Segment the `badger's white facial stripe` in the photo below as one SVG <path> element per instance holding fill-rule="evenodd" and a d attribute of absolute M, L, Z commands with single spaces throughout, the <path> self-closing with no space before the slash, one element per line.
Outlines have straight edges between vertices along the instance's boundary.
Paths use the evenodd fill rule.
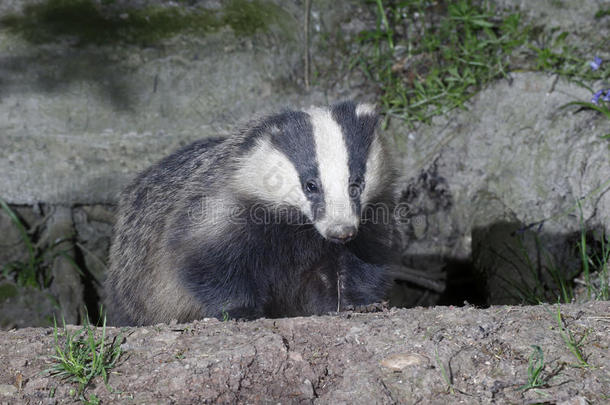
<path fill-rule="evenodd" d="M 361 196 L 361 201 L 362 207 L 368 203 L 378 194 L 379 190 L 378 189 L 381 182 L 382 184 L 382 176 L 384 169 L 384 160 L 383 149 L 381 143 L 377 137 L 375 137 L 372 142 L 369 151 L 369 155 L 366 164 L 366 168 L 364 180 L 366 185 Z"/>
<path fill-rule="evenodd" d="M 371 104 L 365 103 L 361 103 L 356 106 L 356 115 L 359 117 L 363 115 L 374 115 L 375 113 L 375 106 Z"/>
<path fill-rule="evenodd" d="M 350 176 L 348 161 L 348 153 L 340 125 L 334 120 L 330 111 L 326 109 L 315 108 L 308 111 L 311 119 L 320 179 L 324 196 L 325 208 L 325 215 L 316 223 L 316 227 L 324 237 L 329 229 L 336 226 L 359 226 L 359 217 L 353 211 L 348 188 Z"/>
<path fill-rule="evenodd" d="M 260 140 L 243 159 L 243 164 L 239 165 L 239 169 L 236 173 L 233 180 L 238 192 L 255 197 L 274 205 L 288 205 L 297 207 L 305 214 L 309 216 L 311 211 L 310 203 L 303 194 L 298 173 L 293 164 L 287 157 L 266 140 Z"/>

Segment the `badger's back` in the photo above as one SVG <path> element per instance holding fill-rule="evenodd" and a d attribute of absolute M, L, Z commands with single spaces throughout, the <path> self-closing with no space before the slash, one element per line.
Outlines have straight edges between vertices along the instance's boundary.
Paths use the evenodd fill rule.
<path fill-rule="evenodd" d="M 220 160 L 226 157 L 227 153 L 221 144 L 226 140 L 222 138 L 211 138 L 195 142 L 171 154 L 137 176 L 121 193 L 111 248 L 109 267 L 105 284 L 106 297 L 105 301 L 110 322 L 117 325 L 149 324 L 170 319 L 185 321 L 197 316 L 201 309 L 199 304 L 185 291 L 175 273 L 167 270 L 172 268 L 172 259 L 166 252 L 168 228 L 168 221 L 180 207 L 194 175 L 198 173 L 205 173 Z"/>

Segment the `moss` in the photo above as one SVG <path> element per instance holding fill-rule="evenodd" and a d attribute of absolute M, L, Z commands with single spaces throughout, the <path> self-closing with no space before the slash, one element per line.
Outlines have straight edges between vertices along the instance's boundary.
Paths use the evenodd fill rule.
<path fill-rule="evenodd" d="M 608 8 L 604 8 L 600 7 L 600 8 L 596 13 L 594 17 L 597 19 L 600 19 L 607 16 L 610 16 L 610 7 Z"/>
<path fill-rule="evenodd" d="M 288 14 L 278 6 L 264 1 L 256 0 L 252 1 L 242 0 L 232 0 L 225 8 L 225 13 L 222 19 L 224 24 L 228 25 L 234 30 L 236 34 L 248 36 L 254 34 L 257 30 L 266 31 L 268 30 L 270 22 L 275 22 L 286 28 L 284 24 L 287 20 L 284 17 Z"/>
<path fill-rule="evenodd" d="M 78 45 L 111 43 L 115 42 L 130 43 L 153 42 L 185 32 L 201 35 L 217 31 L 225 26 L 231 27 L 237 35 L 252 35 L 258 31 L 267 32 L 271 24 L 277 24 L 284 30 L 289 29 L 287 13 L 278 6 L 265 0 L 232 0 L 220 10 L 211 10 L 199 8 L 180 7 L 112 8 L 112 2 L 106 1 L 99 5 L 90 0 L 48 0 L 42 3 L 26 6 L 23 15 L 11 15 L 0 19 L 0 24 L 34 43 L 48 43 L 63 38 L 75 39 Z"/>
<path fill-rule="evenodd" d="M 12 284 L 5 283 L 0 285 L 0 301 L 3 301 L 7 299 L 12 298 L 18 295 L 18 292 L 17 287 Z"/>

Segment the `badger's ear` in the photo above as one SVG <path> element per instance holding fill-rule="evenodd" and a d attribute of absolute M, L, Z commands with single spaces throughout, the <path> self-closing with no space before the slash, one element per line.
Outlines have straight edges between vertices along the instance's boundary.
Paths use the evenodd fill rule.
<path fill-rule="evenodd" d="M 375 105 L 367 103 L 360 103 L 356 105 L 355 112 L 356 116 L 361 126 L 365 133 L 374 133 L 378 126 L 380 118 Z"/>
<path fill-rule="evenodd" d="M 377 117 L 378 114 L 375 105 L 368 103 L 359 103 L 356 107 L 356 111 L 355 109 L 356 114 L 359 118 L 362 116 L 368 116 Z"/>

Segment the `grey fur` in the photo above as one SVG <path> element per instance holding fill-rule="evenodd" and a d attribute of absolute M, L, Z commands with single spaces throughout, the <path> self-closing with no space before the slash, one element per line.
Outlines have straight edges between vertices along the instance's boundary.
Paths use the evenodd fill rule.
<path fill-rule="evenodd" d="M 258 142 L 268 143 L 284 154 L 288 153 L 292 162 L 301 158 L 299 148 L 310 148 L 303 138 L 311 129 L 307 112 L 287 111 L 254 122 L 235 135 L 226 139 L 200 140 L 174 153 L 140 174 L 122 193 L 110 256 L 110 265 L 106 283 L 106 303 L 111 324 L 151 324 L 175 320 L 182 322 L 213 316 L 243 318 L 290 316 L 323 313 L 348 304 L 365 304 L 382 299 L 389 284 L 385 264 L 391 253 L 393 218 L 382 224 L 371 218 L 361 224 L 356 239 L 344 245 L 328 241 L 316 231 L 304 213 L 296 207 L 263 200 L 234 186 L 234 180 Z M 375 186 L 376 194 L 372 204 L 384 204 L 391 213 L 393 206 L 392 184 L 394 175 L 389 156 L 384 152 L 378 158 L 384 175 Z M 362 125 L 355 127 L 355 104 L 347 102 L 328 107 L 336 121 L 351 120 L 352 125 L 342 125 L 343 130 L 357 128 L 375 133 L 365 134 L 364 138 L 376 137 L 376 116 L 362 117 Z M 259 207 L 271 220 L 261 224 L 252 220 L 252 207 Z M 307 169 L 315 175 L 315 168 L 301 161 L 299 179 L 304 182 L 309 174 L 303 174 Z M 356 139 L 356 133 L 344 139 Z M 354 209 L 361 209 L 359 200 Z"/>

